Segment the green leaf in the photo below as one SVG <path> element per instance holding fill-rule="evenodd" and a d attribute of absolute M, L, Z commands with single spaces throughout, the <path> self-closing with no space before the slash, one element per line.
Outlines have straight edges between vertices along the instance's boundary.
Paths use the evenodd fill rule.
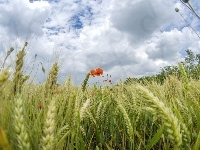
<path fill-rule="evenodd" d="M 200 133 L 199 131 L 198 136 L 196 140 L 195 144 L 193 148 L 193 150 L 199 150 L 200 146 Z"/>
<path fill-rule="evenodd" d="M 165 125 L 162 125 L 160 128 L 151 140 L 146 147 L 146 150 L 150 150 L 159 140 L 162 135 L 165 128 Z"/>
<path fill-rule="evenodd" d="M 59 141 L 56 146 L 58 149 L 58 147 L 62 147 L 62 143 L 63 145 L 64 143 L 65 142 L 68 135 L 70 134 L 70 130 L 68 131 L 67 131 Z"/>
<path fill-rule="evenodd" d="M 197 134 L 200 130 L 200 111 L 198 111 L 197 114 Z"/>

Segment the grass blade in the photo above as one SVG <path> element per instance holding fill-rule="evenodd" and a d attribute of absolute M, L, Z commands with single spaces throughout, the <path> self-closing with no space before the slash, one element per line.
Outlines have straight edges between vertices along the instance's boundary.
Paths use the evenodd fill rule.
<path fill-rule="evenodd" d="M 165 125 L 162 125 L 160 128 L 151 140 L 146 147 L 146 150 L 150 150 L 159 140 L 162 135 L 163 131 L 164 131 Z"/>
<path fill-rule="evenodd" d="M 198 136 L 196 140 L 195 144 L 193 148 L 193 150 L 199 150 L 200 146 L 200 133 L 199 131 Z"/>

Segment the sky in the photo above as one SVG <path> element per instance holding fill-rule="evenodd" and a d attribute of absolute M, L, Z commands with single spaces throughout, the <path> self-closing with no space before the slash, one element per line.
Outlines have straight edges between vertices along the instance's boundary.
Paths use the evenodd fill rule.
<path fill-rule="evenodd" d="M 175 12 L 175 8 L 179 8 L 179 11 L 195 30 L 199 35 L 200 27 L 200 21 L 184 4 L 177 0 L 156 0 L 152 1 L 148 0 L 125 0 L 121 1 L 113 0 L 50 0 L 46 1 L 22 0 L 0 0 L 0 60 L 2 64 L 10 47 L 15 49 L 6 61 L 6 65 L 13 64 L 10 68 L 11 72 L 13 71 L 16 55 L 19 50 L 23 47 L 25 41 L 28 42 L 23 70 L 25 74 L 30 75 L 36 84 L 45 82 L 49 71 L 54 62 L 58 62 L 60 68 L 58 79 L 59 83 L 65 82 L 70 75 L 74 85 L 80 85 L 89 71 L 101 67 L 104 71 L 104 77 L 91 77 L 88 84 L 105 81 L 107 73 L 113 84 L 130 77 L 139 77 L 153 75 L 159 72 L 162 67 L 175 64 L 185 58 L 185 49 L 191 49 L 195 54 L 200 53 L 200 39 L 184 20 L 179 13 Z M 199 0 L 191 0 L 191 4 L 199 15 L 200 13 L 200 4 Z M 45 69 L 45 73 L 42 72 L 42 65 Z"/>

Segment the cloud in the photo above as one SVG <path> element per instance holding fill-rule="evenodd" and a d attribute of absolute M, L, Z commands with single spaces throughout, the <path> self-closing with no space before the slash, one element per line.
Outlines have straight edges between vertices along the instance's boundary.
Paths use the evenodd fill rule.
<path fill-rule="evenodd" d="M 26 61 L 27 63 L 25 68 L 29 73 L 33 67 L 32 74 L 35 75 L 35 82 L 43 82 L 46 78 L 53 62 L 58 61 L 60 66 L 59 78 L 59 82 L 65 81 L 68 75 L 72 76 L 73 81 L 76 85 L 80 85 L 83 81 L 87 73 L 92 69 L 99 67 L 103 68 L 105 73 L 111 75 L 112 81 L 116 84 L 120 79 L 124 80 L 128 77 L 140 77 L 146 75 L 152 75 L 158 72 L 161 66 L 174 64 L 179 60 L 183 58 L 183 51 L 188 48 L 194 49 L 195 52 L 198 53 L 199 45 L 199 39 L 193 31 L 188 26 L 180 15 L 174 11 L 175 7 L 179 7 L 184 16 L 189 20 L 198 32 L 198 22 L 194 15 L 181 3 L 176 1 L 167 1 L 155 0 L 154 2 L 142 0 L 106 1 L 101 0 L 93 1 L 81 0 L 83 1 L 67 1 L 63 0 L 57 1 L 34 1 L 30 3 L 26 0 L 16 0 L 0 4 L 1 13 L 0 14 L 0 56 L 4 57 L 7 49 L 11 46 L 18 50 L 22 47 L 26 39 L 28 43 Z M 90 84 L 102 81 L 102 77 L 89 79 Z M 41 69 L 41 62 L 46 71 L 45 75 Z M 34 61 L 35 54 L 37 54 L 37 59 Z M 14 60 L 14 53 L 11 58 Z M 193 4 L 197 4 L 196 0 Z"/>
<path fill-rule="evenodd" d="M 163 3 L 162 1 L 158 0 L 154 1 L 154 2 L 142 0 L 143 1 L 136 1 L 126 5 L 126 7 L 123 7 L 118 10 L 117 9 L 118 13 L 111 15 L 111 21 L 114 27 L 123 32 L 126 32 L 129 36 L 129 40 L 132 42 L 136 43 L 140 43 L 149 38 L 156 32 L 159 32 L 160 28 L 161 27 L 169 23 L 169 20 L 173 21 L 176 17 L 174 14 L 173 5 L 175 3 Z"/>
<path fill-rule="evenodd" d="M 34 7 L 27 2 L 26 0 L 22 0 L 22 1 L 17 0 L 15 1 L 9 1 L 9 3 L 5 5 L 0 5 L 1 12 L 0 17 L 0 24 L 6 31 L 10 38 L 11 37 L 15 37 L 26 38 L 30 35 L 33 34 L 37 36 L 42 36 L 43 34 L 40 25 L 44 23 L 45 20 L 49 13 L 49 10 L 46 8 L 44 7 L 48 7 L 48 6 L 47 2 L 43 2 L 38 5 L 40 7 L 36 7 L 36 5 Z"/>

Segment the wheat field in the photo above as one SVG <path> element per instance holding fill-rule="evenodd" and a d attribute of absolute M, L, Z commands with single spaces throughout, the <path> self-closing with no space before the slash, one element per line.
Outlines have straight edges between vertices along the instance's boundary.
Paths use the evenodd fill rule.
<path fill-rule="evenodd" d="M 23 48 L 16 56 L 15 69 L 12 75 L 9 71 L 9 65 L 2 68 L 0 76 L 0 149 L 5 150 L 79 150 L 161 150 L 168 150 L 172 149 L 179 150 L 200 150 L 200 80 L 187 79 L 183 66 L 179 64 L 181 72 L 181 80 L 174 76 L 169 76 L 162 85 L 155 82 L 145 84 L 141 84 L 134 82 L 127 84 L 121 82 L 117 85 L 109 86 L 95 86 L 89 87 L 87 85 L 91 75 L 90 71 L 86 76 L 81 87 L 72 84 L 70 76 L 64 83 L 57 85 L 57 79 L 59 71 L 59 66 L 57 62 L 53 64 L 45 83 L 41 84 L 35 84 L 27 79 L 31 78 L 23 74 L 23 70 L 25 51 Z"/>

